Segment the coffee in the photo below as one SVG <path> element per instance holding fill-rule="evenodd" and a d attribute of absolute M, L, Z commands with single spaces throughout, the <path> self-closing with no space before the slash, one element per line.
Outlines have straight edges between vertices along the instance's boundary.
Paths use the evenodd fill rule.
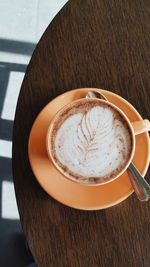
<path fill-rule="evenodd" d="M 60 112 L 53 125 L 48 142 L 48 149 L 50 149 L 53 161 L 59 170 L 67 177 L 80 183 L 91 184 L 103 183 L 107 182 L 118 175 L 126 165 L 130 157 L 132 149 L 132 134 L 127 122 L 121 114 L 106 101 L 100 101 L 96 99 L 86 99 L 84 100 L 78 101 L 71 104 Z"/>

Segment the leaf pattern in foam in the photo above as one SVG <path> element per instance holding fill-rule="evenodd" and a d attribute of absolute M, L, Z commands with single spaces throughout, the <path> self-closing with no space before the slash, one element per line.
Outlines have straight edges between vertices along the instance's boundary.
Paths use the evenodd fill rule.
<path fill-rule="evenodd" d="M 84 115 L 83 116 L 81 121 L 78 126 L 77 132 L 78 138 L 78 149 L 82 150 L 82 152 L 84 155 L 84 160 L 86 160 L 89 153 L 89 152 L 96 153 L 98 149 L 102 148 L 102 146 L 107 145 L 108 145 L 110 140 L 110 143 L 112 139 L 111 136 L 113 135 L 112 126 L 112 122 L 113 118 L 112 113 L 108 108 L 106 109 L 98 106 L 91 109 Z M 105 141 L 107 141 L 107 144 L 105 144 Z"/>
<path fill-rule="evenodd" d="M 117 118 L 111 109 L 102 107 L 94 107 L 89 110 L 86 114 L 78 113 L 71 116 L 62 124 L 57 134 L 55 141 L 56 149 L 56 153 L 59 160 L 63 165 L 73 172 L 78 174 L 84 177 L 102 177 L 110 173 L 115 170 L 119 166 L 125 162 L 129 152 L 128 147 L 130 147 L 130 136 L 127 129 L 126 129 L 121 121 L 117 119 Z M 122 153 L 122 157 L 119 152 L 123 150 L 127 147 L 125 153 L 127 154 Z"/>

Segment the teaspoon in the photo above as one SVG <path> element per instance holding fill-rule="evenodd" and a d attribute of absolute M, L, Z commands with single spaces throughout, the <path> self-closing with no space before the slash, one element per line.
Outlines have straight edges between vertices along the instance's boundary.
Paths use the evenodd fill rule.
<path fill-rule="evenodd" d="M 147 181 L 143 178 L 141 174 L 138 170 L 133 163 L 134 162 L 131 162 L 127 170 L 131 183 L 135 192 L 137 196 L 140 201 L 148 201 L 150 198 L 150 186 Z M 103 95 L 96 91 L 89 91 L 85 96 L 85 98 L 97 98 L 102 99 L 107 101 L 107 98 Z"/>

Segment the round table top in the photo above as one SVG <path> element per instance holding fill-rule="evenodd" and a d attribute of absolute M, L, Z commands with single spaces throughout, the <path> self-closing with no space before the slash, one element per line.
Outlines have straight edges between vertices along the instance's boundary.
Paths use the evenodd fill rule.
<path fill-rule="evenodd" d="M 150 215 L 150 203 L 142 203 L 137 200 L 134 194 L 123 202 L 111 208 L 99 211 L 86 211 L 76 210 L 63 205 L 51 198 L 38 184 L 31 170 L 28 157 L 28 141 L 31 128 L 36 117 L 46 104 L 56 96 L 71 89 L 87 87 L 102 88 L 117 93 L 132 103 L 144 118 L 148 118 L 150 97 L 149 82 L 150 65 L 149 56 L 149 14 L 150 2 L 146 0 L 130 1 L 121 1 L 87 0 L 70 0 L 50 24 L 37 46 L 27 69 L 18 100 L 14 125 L 13 144 L 13 171 L 17 202 L 23 229 L 33 255 L 38 266 L 91 266 L 109 266 L 120 267 L 129 266 L 149 266 L 150 260 L 150 231 L 149 227 Z"/>

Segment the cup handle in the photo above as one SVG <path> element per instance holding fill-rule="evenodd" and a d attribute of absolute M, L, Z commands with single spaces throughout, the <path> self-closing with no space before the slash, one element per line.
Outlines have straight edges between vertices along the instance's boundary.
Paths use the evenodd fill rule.
<path fill-rule="evenodd" d="M 135 135 L 137 135 L 143 133 L 147 131 L 150 131 L 150 121 L 146 119 L 144 120 L 131 122 L 131 124 L 134 130 Z"/>
<path fill-rule="evenodd" d="M 150 131 L 150 121 L 146 119 L 144 120 L 131 122 L 131 124 L 134 130 L 135 135 L 137 135 L 145 132 Z M 108 101 L 108 99 L 101 93 L 100 93 L 95 90 L 93 91 L 89 91 L 86 95 L 85 97 L 88 98 L 97 98 L 102 99 L 106 101 Z"/>

